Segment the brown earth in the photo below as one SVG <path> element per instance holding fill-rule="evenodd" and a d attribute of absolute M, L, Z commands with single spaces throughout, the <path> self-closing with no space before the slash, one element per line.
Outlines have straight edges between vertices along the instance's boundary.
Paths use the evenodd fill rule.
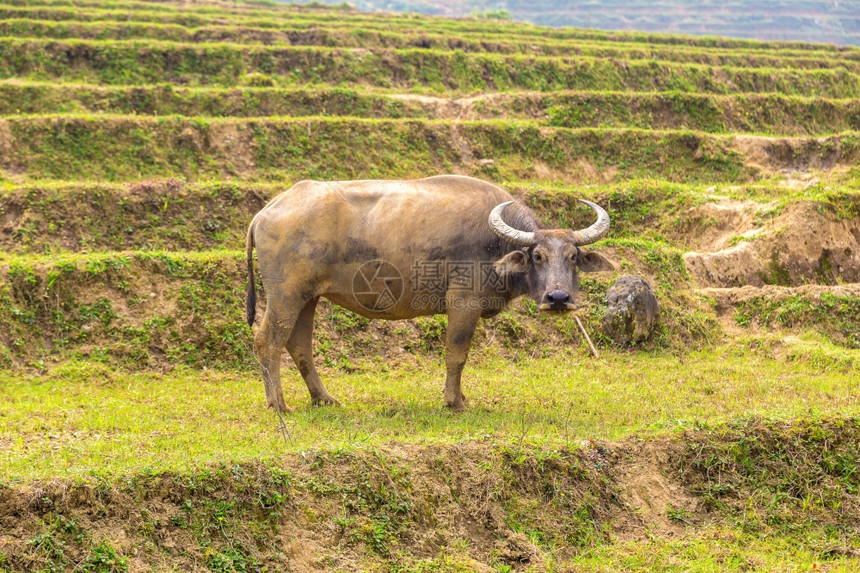
<path fill-rule="evenodd" d="M 688 223 L 678 229 L 678 236 L 684 235 L 693 250 L 683 255 L 689 272 L 700 287 L 737 287 L 748 285 L 780 284 L 786 286 L 809 284 L 834 285 L 844 283 L 860 282 L 860 218 L 841 216 L 830 206 L 820 203 L 798 201 L 783 208 L 774 203 L 758 203 L 725 199 L 693 208 L 686 215 Z"/>
<path fill-rule="evenodd" d="M 7 121 L 0 118 L 0 161 L 11 156 L 14 146 L 14 137 Z M 14 164 L 10 162 L 3 161 L 0 165 L 0 179 L 4 179 L 6 174 L 13 175 L 18 171 Z"/>
<path fill-rule="evenodd" d="M 545 569 L 548 557 L 557 565 L 589 548 L 629 540 L 684 539 L 711 525 L 728 527 L 734 514 L 753 525 L 761 520 L 762 534 L 774 534 L 772 524 L 804 519 L 796 507 L 819 494 L 832 501 L 810 509 L 818 526 L 850 529 L 858 525 L 858 495 L 831 461 L 855 450 L 858 420 L 845 420 L 767 424 L 755 420 L 724 431 L 692 430 L 670 438 L 629 438 L 619 443 L 585 441 L 556 451 L 476 442 L 439 446 L 397 444 L 378 449 L 290 455 L 269 462 L 222 465 L 187 474 L 167 473 L 124 478 L 68 480 L 0 487 L 0 552 L 13 570 L 81 566 L 92 560 L 96 546 L 108 547 L 128 559 L 128 571 L 169 570 L 201 571 L 226 558 L 242 559 L 249 570 L 267 565 L 272 570 L 308 571 L 339 570 L 454 556 L 469 570 L 490 571 L 503 564 L 515 570 Z M 845 539 L 831 537 L 826 556 L 857 555 L 846 532 Z M 745 462 L 768 470 L 765 474 L 747 473 Z M 824 439 L 826 456 L 811 455 Z M 808 479 L 795 483 L 791 481 L 797 471 Z M 740 446 L 746 459 L 734 458 Z"/>
<path fill-rule="evenodd" d="M 745 135 L 738 135 L 733 138 L 733 147 L 744 155 L 746 164 L 761 168 L 765 172 L 800 172 L 814 170 L 828 171 L 843 163 L 842 141 L 838 137 L 798 139 Z"/>

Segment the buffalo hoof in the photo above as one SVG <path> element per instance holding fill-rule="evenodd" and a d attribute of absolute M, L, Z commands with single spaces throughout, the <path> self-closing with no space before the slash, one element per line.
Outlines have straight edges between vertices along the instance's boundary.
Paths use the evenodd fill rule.
<path fill-rule="evenodd" d="M 453 400 L 455 401 L 446 402 L 446 406 L 453 412 L 457 413 L 462 412 L 466 409 L 466 401 L 465 397 L 461 395 L 458 399 Z"/>
<path fill-rule="evenodd" d="M 317 406 L 340 406 L 341 404 L 337 399 L 327 395 L 322 397 L 316 398 L 312 398 L 312 405 Z"/>
<path fill-rule="evenodd" d="M 282 404 L 280 405 L 269 403 L 267 407 L 276 411 L 276 412 L 285 413 L 292 413 L 294 409 Z"/>

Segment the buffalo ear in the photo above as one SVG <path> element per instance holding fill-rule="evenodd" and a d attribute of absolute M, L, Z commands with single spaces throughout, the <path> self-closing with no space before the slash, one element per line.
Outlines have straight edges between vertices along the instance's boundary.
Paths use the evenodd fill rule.
<path fill-rule="evenodd" d="M 587 251 L 580 249 L 579 255 L 577 258 L 577 265 L 579 269 L 585 272 L 596 272 L 611 271 L 615 270 L 614 264 L 606 258 L 595 252 Z"/>
<path fill-rule="evenodd" d="M 529 254 L 524 250 L 516 250 L 509 253 L 494 263 L 494 269 L 499 276 L 503 276 L 506 274 L 514 274 L 527 272 L 529 268 Z"/>

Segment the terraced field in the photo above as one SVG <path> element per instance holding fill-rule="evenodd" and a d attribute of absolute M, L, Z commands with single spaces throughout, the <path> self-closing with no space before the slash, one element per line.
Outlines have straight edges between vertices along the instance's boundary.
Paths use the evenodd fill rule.
<path fill-rule="evenodd" d="M 513 571 L 723 570 L 856 570 L 860 565 L 860 167 L 860 50 L 820 45 L 542 28 L 487 20 L 450 20 L 256 3 L 68 0 L 0 1 L 0 571 L 269 570 Z M 544 316 L 525 300 L 480 326 L 463 383 L 471 405 L 459 416 L 442 408 L 444 317 L 376 323 L 324 302 L 316 319 L 316 361 L 342 408 L 314 408 L 288 358 L 284 385 L 291 412 L 282 422 L 267 410 L 244 315 L 244 236 L 250 219 L 270 198 L 300 179 L 413 178 L 442 173 L 465 174 L 496 182 L 529 204 L 548 225 L 588 225 L 579 197 L 605 205 L 613 221 L 610 236 L 594 246 L 620 269 L 583 278 L 580 316 L 602 354 L 592 360 L 571 316 Z M 621 274 L 647 277 L 662 304 L 661 322 L 648 343 L 623 348 L 601 333 L 608 288 Z"/>

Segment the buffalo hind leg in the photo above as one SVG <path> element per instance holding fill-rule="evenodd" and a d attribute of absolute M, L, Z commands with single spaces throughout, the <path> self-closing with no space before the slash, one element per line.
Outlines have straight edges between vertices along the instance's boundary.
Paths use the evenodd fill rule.
<path fill-rule="evenodd" d="M 471 343 L 480 315 L 480 311 L 453 308 L 449 305 L 448 318 L 448 325 L 446 337 L 446 381 L 444 393 L 446 405 L 452 410 L 458 412 L 465 408 L 465 397 L 461 390 L 461 376 L 468 354 Z"/>
<path fill-rule="evenodd" d="M 286 344 L 287 349 L 306 384 L 312 399 L 313 404 L 324 404 L 336 405 L 340 403 L 328 393 L 314 365 L 312 344 L 313 338 L 314 316 L 318 298 L 314 298 L 307 303 L 301 311 L 292 332 Z"/>
<path fill-rule="evenodd" d="M 275 318 L 275 314 L 268 309 L 254 338 L 254 348 L 261 367 L 268 406 L 280 412 L 288 412 L 292 410 L 285 405 L 280 378 L 280 362 L 284 347 L 291 334 L 295 320 L 295 314 L 285 320 Z"/>

